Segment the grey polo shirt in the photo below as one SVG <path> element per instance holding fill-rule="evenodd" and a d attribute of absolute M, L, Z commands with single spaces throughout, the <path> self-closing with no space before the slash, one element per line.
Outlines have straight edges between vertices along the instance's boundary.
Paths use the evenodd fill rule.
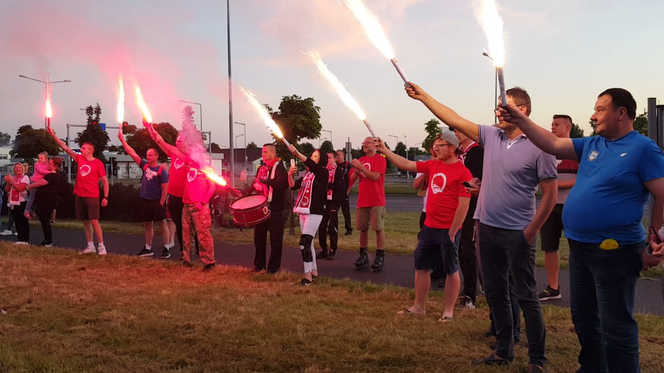
<path fill-rule="evenodd" d="M 553 155 L 545 153 L 529 141 L 525 135 L 521 135 L 514 140 L 510 141 L 504 131 L 496 127 L 479 125 L 479 144 L 484 147 L 484 172 L 477 207 L 474 218 L 486 225 L 503 229 L 522 230 L 528 226 L 534 217 L 536 209 L 536 199 L 535 195 L 540 181 L 557 178 L 556 159 Z"/>

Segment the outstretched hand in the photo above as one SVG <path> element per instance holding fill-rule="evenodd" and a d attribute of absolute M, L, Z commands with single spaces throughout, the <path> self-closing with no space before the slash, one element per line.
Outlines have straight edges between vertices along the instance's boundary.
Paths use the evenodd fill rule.
<path fill-rule="evenodd" d="M 404 84 L 405 90 L 409 97 L 421 101 L 426 96 L 426 92 L 419 86 L 418 85 L 411 82 L 409 83 Z"/>
<path fill-rule="evenodd" d="M 523 112 L 516 106 L 512 104 L 508 104 L 508 105 L 504 107 L 500 105 L 498 105 L 495 111 L 497 119 L 502 122 L 514 123 L 527 118 Z"/>

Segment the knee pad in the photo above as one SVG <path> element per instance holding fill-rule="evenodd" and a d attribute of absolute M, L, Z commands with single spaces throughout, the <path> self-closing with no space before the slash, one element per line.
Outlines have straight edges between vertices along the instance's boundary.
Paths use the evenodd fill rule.
<path fill-rule="evenodd" d="M 312 262 L 313 260 L 313 256 L 311 248 L 311 245 L 313 240 L 313 236 L 309 235 L 301 235 L 299 243 L 304 263 L 305 262 Z"/>

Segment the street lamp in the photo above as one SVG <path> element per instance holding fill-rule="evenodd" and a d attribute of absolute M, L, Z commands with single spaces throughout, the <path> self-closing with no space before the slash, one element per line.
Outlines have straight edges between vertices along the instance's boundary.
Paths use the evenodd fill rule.
<path fill-rule="evenodd" d="M 202 122 L 202 104 L 200 103 L 188 101 L 183 100 L 179 100 L 179 102 L 190 104 L 194 104 L 199 106 L 200 125 L 200 129 L 201 133 L 203 131 Z"/>
<path fill-rule="evenodd" d="M 321 132 L 329 132 L 330 136 L 330 141 L 332 144 L 333 149 L 334 147 L 333 142 L 332 131 L 328 130 L 321 129 Z"/>
<path fill-rule="evenodd" d="M 19 75 L 19 77 L 38 82 L 45 84 L 45 97 L 48 98 L 48 87 L 49 83 L 69 83 L 72 81 L 70 80 L 50 81 L 50 78 L 45 81 L 29 77 L 23 75 Z M 48 118 L 46 114 L 45 117 L 45 129 L 48 125 Z"/>
<path fill-rule="evenodd" d="M 232 151 L 236 152 L 238 150 L 237 143 L 237 139 L 240 137 L 246 136 L 244 134 L 240 134 L 236 136 L 235 137 L 235 149 Z M 236 156 L 235 158 L 237 158 Z"/>
<path fill-rule="evenodd" d="M 230 152 L 231 160 L 230 164 L 231 182 L 231 186 L 234 187 L 235 185 L 234 162 L 235 160 L 234 158 L 232 138 L 233 138 L 233 113 L 232 96 L 233 98 L 232 89 L 232 80 L 231 57 L 231 46 L 230 23 L 230 0 L 227 0 L 227 46 L 228 68 L 228 89 L 229 111 L 229 132 Z"/>
<path fill-rule="evenodd" d="M 244 130 L 244 167 L 246 171 L 247 165 L 247 145 L 246 128 L 246 124 L 241 122 L 233 122 L 236 124 L 242 125 Z M 237 148 L 237 143 L 236 146 Z"/>

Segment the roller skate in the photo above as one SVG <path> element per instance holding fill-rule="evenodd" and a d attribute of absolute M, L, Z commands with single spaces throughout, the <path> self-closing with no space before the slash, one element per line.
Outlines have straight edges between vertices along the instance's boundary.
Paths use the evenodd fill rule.
<path fill-rule="evenodd" d="M 355 265 L 358 271 L 359 270 L 369 267 L 368 251 L 365 247 L 360 249 L 360 254 L 359 258 L 355 261 Z"/>
<path fill-rule="evenodd" d="M 373 273 L 378 272 L 382 270 L 384 263 L 385 251 L 383 250 L 376 250 L 376 255 L 373 262 L 371 266 Z"/>

